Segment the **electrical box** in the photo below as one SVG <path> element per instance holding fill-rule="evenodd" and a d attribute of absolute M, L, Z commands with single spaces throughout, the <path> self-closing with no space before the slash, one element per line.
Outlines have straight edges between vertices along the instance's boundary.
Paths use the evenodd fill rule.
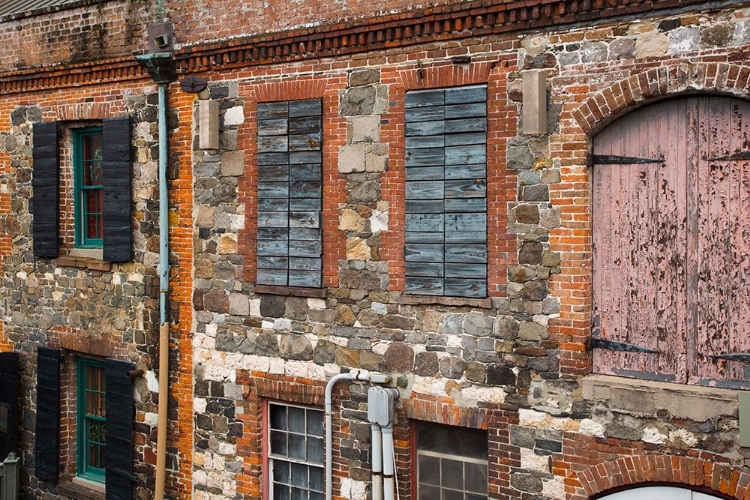
<path fill-rule="evenodd" d="M 371 423 L 375 423 L 384 426 L 392 423 L 395 415 L 394 406 L 395 401 L 398 397 L 398 390 L 394 388 L 388 388 L 377 386 L 373 386 L 368 391 L 368 419 Z"/>
<path fill-rule="evenodd" d="M 523 129 L 524 134 L 547 134 L 547 105 L 546 82 L 546 73 L 543 71 L 525 71 L 522 76 L 523 80 L 523 103 L 522 107 Z"/>
<path fill-rule="evenodd" d="M 199 148 L 203 150 L 210 149 L 219 149 L 219 105 L 218 101 L 202 100 L 199 103 Z"/>

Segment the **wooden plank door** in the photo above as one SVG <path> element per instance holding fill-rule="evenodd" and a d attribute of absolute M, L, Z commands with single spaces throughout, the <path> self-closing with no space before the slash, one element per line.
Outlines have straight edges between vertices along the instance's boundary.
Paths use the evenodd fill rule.
<path fill-rule="evenodd" d="M 750 150 L 750 103 L 724 97 L 704 97 L 696 100 L 695 119 L 698 125 L 695 143 L 695 199 L 696 213 L 695 234 L 691 235 L 694 251 L 692 280 L 697 284 L 689 306 L 694 311 L 695 335 L 694 355 L 690 355 L 690 382 L 701 385 L 750 386 L 750 363 L 709 357 L 750 352 L 750 161 L 741 154 Z"/>
<path fill-rule="evenodd" d="M 594 349 L 595 372 L 703 385 L 750 387 L 750 362 L 726 358 L 750 353 L 750 223 L 750 158 L 750 103 L 726 97 L 702 96 L 666 101 L 635 111 L 606 128 L 595 137 L 593 174 L 594 314 L 598 317 L 600 337 L 661 351 L 661 354 L 629 353 Z M 659 159 L 664 161 L 639 163 L 633 157 Z"/>
<path fill-rule="evenodd" d="M 687 209 L 684 196 L 686 179 L 684 149 L 677 146 L 685 141 L 686 125 L 685 102 L 669 101 L 636 111 L 613 123 L 597 135 L 594 141 L 594 155 L 615 157 L 594 162 L 593 171 L 594 314 L 598 319 L 601 338 L 659 351 L 664 354 L 621 352 L 603 349 L 594 349 L 594 371 L 601 373 L 669 381 L 685 382 L 686 303 L 685 266 Z"/>

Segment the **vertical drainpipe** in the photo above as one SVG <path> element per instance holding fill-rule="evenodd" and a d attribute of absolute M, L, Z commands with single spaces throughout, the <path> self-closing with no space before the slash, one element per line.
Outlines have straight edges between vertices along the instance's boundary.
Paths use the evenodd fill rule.
<path fill-rule="evenodd" d="M 167 117 L 167 83 L 160 83 L 158 89 L 159 166 L 160 255 L 159 273 L 160 277 L 160 329 L 159 352 L 159 387 L 157 441 L 156 481 L 154 500 L 163 500 L 166 478 L 166 453 L 167 431 L 169 363 L 169 324 L 167 320 L 167 314 L 169 283 L 169 246 L 168 233 L 169 227 L 167 174 L 168 152 Z"/>

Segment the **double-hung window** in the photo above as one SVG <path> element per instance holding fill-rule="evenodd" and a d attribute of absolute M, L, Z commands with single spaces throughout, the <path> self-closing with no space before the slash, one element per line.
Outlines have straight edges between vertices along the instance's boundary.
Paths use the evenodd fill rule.
<path fill-rule="evenodd" d="M 323 411 L 278 403 L 268 403 L 269 448 L 268 461 L 270 472 L 270 497 L 274 500 L 323 500 L 325 495 L 324 478 L 324 462 Z"/>
<path fill-rule="evenodd" d="M 322 287 L 322 238 L 321 223 L 322 201 L 322 102 L 320 99 L 258 103 L 258 224 L 257 247 L 258 262 L 257 283 L 263 285 L 295 286 L 317 288 Z"/>
<path fill-rule="evenodd" d="M 104 481 L 105 474 L 106 430 L 105 385 L 105 370 L 104 363 L 82 358 L 78 362 L 77 430 L 78 428 L 77 469 L 78 475 L 95 481 Z"/>
<path fill-rule="evenodd" d="M 104 219 L 103 215 L 104 195 L 103 166 L 103 132 L 101 127 L 94 127 L 85 129 L 75 130 L 73 134 L 74 146 L 73 156 L 74 178 L 75 224 L 75 246 L 82 248 L 101 248 L 103 240 L 103 229 Z"/>
<path fill-rule="evenodd" d="M 488 496 L 488 448 L 487 433 L 479 430 L 446 426 L 428 423 L 419 423 L 417 427 L 417 484 L 419 500 L 486 500 Z"/>
<path fill-rule="evenodd" d="M 405 251 L 405 279 L 406 293 L 415 294 L 472 297 L 485 297 L 487 293 L 487 198 L 486 167 L 487 121 L 487 86 L 466 87 L 408 92 L 405 99 L 406 240 Z"/>

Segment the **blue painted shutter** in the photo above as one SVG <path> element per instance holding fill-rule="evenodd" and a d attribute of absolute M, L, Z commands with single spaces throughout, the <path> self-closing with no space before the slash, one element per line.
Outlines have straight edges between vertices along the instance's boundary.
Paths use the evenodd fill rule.
<path fill-rule="evenodd" d="M 11 452 L 19 453 L 18 446 L 19 414 L 19 386 L 20 382 L 19 365 L 19 354 L 15 352 L 2 352 L 0 356 L 0 397 L 0 410 L 5 418 L 0 419 L 0 462 Z"/>
<path fill-rule="evenodd" d="M 132 202 L 131 141 L 131 129 L 129 117 L 107 119 L 103 120 L 104 200 L 104 229 L 103 256 L 104 260 L 112 262 L 127 262 L 132 260 L 132 239 L 131 212 Z"/>
<path fill-rule="evenodd" d="M 257 249 L 258 260 L 257 283 L 267 285 L 322 287 L 322 233 L 321 224 L 322 202 L 322 103 L 319 99 L 258 104 L 258 226 Z"/>
<path fill-rule="evenodd" d="M 35 446 L 35 474 L 40 480 L 53 483 L 58 483 L 60 407 L 60 350 L 39 346 L 37 353 L 37 400 Z"/>
<path fill-rule="evenodd" d="M 486 86 L 407 92 L 405 103 L 406 214 L 405 275 L 406 293 L 415 294 L 472 297 L 486 297 L 487 289 L 486 131 Z"/>
<path fill-rule="evenodd" d="M 59 255 L 59 181 L 58 128 L 57 122 L 33 124 L 33 176 L 32 183 L 34 196 L 33 201 L 33 222 L 34 252 L 37 257 L 54 258 Z"/>
<path fill-rule="evenodd" d="M 127 376 L 127 372 L 133 370 L 134 366 L 131 362 L 108 358 L 105 362 L 106 406 L 106 496 L 107 500 L 132 500 L 132 484 L 136 479 L 132 473 L 133 455 L 133 431 L 134 413 L 133 388 L 131 379 Z"/>

